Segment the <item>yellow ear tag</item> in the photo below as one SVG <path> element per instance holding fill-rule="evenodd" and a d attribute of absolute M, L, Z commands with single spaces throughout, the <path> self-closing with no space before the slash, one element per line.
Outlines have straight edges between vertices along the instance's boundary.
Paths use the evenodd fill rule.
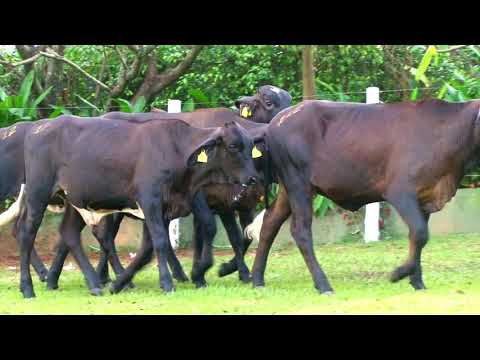
<path fill-rule="evenodd" d="M 252 150 L 252 158 L 258 158 L 262 156 L 262 153 L 255 145 Z"/>
<path fill-rule="evenodd" d="M 208 155 L 207 155 L 205 150 L 202 150 L 198 156 L 197 159 L 198 162 L 203 163 L 207 163 L 208 161 Z"/>
<path fill-rule="evenodd" d="M 241 114 L 241 116 L 245 118 L 249 117 L 250 113 L 251 114 L 250 110 L 248 106 L 244 106 L 242 109 Z"/>
<path fill-rule="evenodd" d="M 252 116 L 252 112 L 250 108 L 248 110 L 248 117 L 251 117 Z"/>

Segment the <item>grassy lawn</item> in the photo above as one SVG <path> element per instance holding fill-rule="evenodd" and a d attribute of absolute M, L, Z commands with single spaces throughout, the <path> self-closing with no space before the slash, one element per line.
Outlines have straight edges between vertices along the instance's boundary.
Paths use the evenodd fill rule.
<path fill-rule="evenodd" d="M 18 269 L 0 268 L 0 314 L 480 314 L 480 234 L 472 234 L 431 239 L 424 252 L 423 260 L 424 278 L 428 291 L 415 292 L 405 280 L 392 285 L 388 280 L 388 273 L 407 256 L 407 240 L 384 241 L 373 244 L 347 243 L 317 246 L 316 253 L 336 292 L 334 296 L 321 296 L 315 290 L 309 273 L 299 252 L 295 247 L 271 253 L 266 273 L 266 289 L 253 289 L 250 284 L 241 284 L 235 275 L 219 279 L 216 273 L 219 265 L 229 256 L 216 256 L 216 265 L 208 274 L 209 288 L 196 290 L 192 283 L 177 284 L 177 291 L 170 295 L 163 294 L 158 286 L 158 272 L 153 263 L 137 275 L 134 281 L 137 287 L 116 295 L 106 294 L 100 298 L 89 295 L 81 273 L 77 270 L 64 271 L 60 281 L 60 290 L 48 291 L 32 272 L 37 299 L 23 300 L 18 290 L 19 274 Z M 182 263 L 188 273 L 191 268 L 191 259 L 183 259 Z M 247 266 L 252 267 L 254 254 L 247 255 Z"/>

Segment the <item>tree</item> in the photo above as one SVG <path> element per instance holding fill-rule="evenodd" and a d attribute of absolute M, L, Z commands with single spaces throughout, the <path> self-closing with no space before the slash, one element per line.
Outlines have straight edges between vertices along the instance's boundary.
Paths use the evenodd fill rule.
<path fill-rule="evenodd" d="M 304 100 L 309 99 L 314 99 L 316 94 L 315 87 L 315 77 L 313 51 L 313 45 L 305 45 L 303 48 L 303 56 L 302 54 L 303 62 L 302 66 L 303 88 L 303 96 Z"/>

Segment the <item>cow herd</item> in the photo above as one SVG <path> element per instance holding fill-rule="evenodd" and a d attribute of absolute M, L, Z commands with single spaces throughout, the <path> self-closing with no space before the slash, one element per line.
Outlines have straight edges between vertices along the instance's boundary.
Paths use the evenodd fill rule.
<path fill-rule="evenodd" d="M 306 263 L 318 292 L 328 294 L 333 290 L 314 253 L 312 237 L 312 198 L 316 194 L 327 196 L 343 208 L 354 211 L 371 202 L 387 201 L 396 209 L 409 228 L 409 252 L 406 261 L 394 270 L 391 276 L 393 283 L 408 276 L 414 289 L 424 289 L 421 267 L 421 252 L 428 239 L 428 222 L 430 214 L 440 210 L 453 197 L 464 174 L 478 163 L 480 156 L 480 101 L 453 103 L 436 100 L 371 105 L 310 100 L 291 106 L 292 97 L 284 90 L 268 85 L 260 87 L 254 96 L 242 97 L 235 102 L 236 110 L 221 108 L 174 114 L 161 112 L 133 113 L 112 112 L 96 118 L 67 116 L 30 122 L 21 122 L 0 130 L 0 200 L 15 198 L 13 205 L 0 216 L 0 226 L 14 221 L 13 232 L 20 249 L 20 290 L 25 298 L 35 297 L 30 270 L 30 263 L 49 289 L 56 289 L 66 256 L 71 252 L 83 273 L 90 292 L 97 296 L 110 280 L 109 263 L 116 274 L 109 291 L 116 293 L 127 287 L 132 287 L 135 274 L 155 257 L 158 263 L 160 287 L 167 292 L 174 291 L 174 281 L 189 281 L 171 246 L 168 228 L 170 220 L 192 213 L 194 220 L 192 282 L 198 287 L 206 287 L 205 274 L 213 264 L 212 244 L 216 233 L 215 214 L 222 220 L 235 256 L 220 266 L 219 277 L 237 272 L 241 282 L 252 282 L 255 287 L 265 286 L 264 276 L 269 250 L 282 224 L 290 217 L 292 235 Z M 47 209 L 63 212 L 57 253 L 48 271 L 34 249 L 35 237 Z M 129 265 L 124 269 L 115 250 L 114 240 L 124 215 L 143 221 L 143 234 L 141 247 Z M 82 247 L 80 233 L 87 224 L 103 250 L 96 270 L 91 264 Z M 253 238 L 259 241 L 251 274 L 243 258 Z M 268 199 L 268 189 L 273 182 L 280 186 L 276 199 Z M 266 209 L 254 220 L 256 204 L 265 201 Z"/>

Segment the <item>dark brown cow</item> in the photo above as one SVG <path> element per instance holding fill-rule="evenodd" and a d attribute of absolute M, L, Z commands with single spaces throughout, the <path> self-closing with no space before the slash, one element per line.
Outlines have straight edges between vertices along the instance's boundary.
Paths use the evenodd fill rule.
<path fill-rule="evenodd" d="M 371 202 L 386 201 L 394 206 L 409 228 L 409 254 L 407 260 L 393 272 L 390 279 L 393 283 L 408 276 L 414 289 L 424 289 L 421 268 L 421 252 L 428 239 L 428 220 L 431 213 L 441 210 L 452 197 L 466 171 L 477 163 L 480 153 L 480 101 L 453 103 L 435 100 L 416 103 L 408 102 L 372 105 L 321 101 L 305 101 L 278 114 L 268 126 L 266 137 L 279 183 L 279 194 L 271 208 L 266 211 L 260 233 L 259 245 L 252 271 L 253 286 L 264 286 L 264 273 L 269 250 L 280 227 L 291 213 L 291 232 L 302 254 L 314 280 L 315 287 L 322 293 L 332 292 L 332 288 L 318 263 L 313 250 L 311 226 L 312 220 L 312 197 L 316 193 L 326 196 L 344 208 L 353 211 Z"/>
<path fill-rule="evenodd" d="M 36 234 L 46 208 L 53 195 L 60 195 L 68 204 L 64 220 L 68 222 L 68 232 L 66 239 L 82 269 L 92 293 L 100 293 L 100 281 L 82 251 L 80 243 L 80 233 L 85 223 L 96 224 L 103 216 L 117 212 L 126 212 L 145 219 L 143 240 L 140 253 L 117 281 L 114 288 L 121 289 L 145 263 L 146 259 L 153 253 L 157 254 L 161 288 L 168 292 L 175 290 L 167 264 L 167 257 L 170 247 L 168 237 L 168 224 L 171 219 L 188 215 L 193 197 L 201 187 L 213 183 L 249 184 L 255 182 L 257 177 L 252 158 L 253 142 L 244 129 L 231 122 L 222 127 L 203 129 L 192 127 L 183 121 L 173 118 L 166 121 L 142 121 L 62 116 L 53 121 L 36 124 L 25 137 L 25 171 L 26 179 L 25 194 L 21 201 L 22 206 L 17 223 L 17 232 L 20 243 L 21 271 L 20 289 L 25 297 L 35 297 L 29 269 L 31 252 Z"/>

